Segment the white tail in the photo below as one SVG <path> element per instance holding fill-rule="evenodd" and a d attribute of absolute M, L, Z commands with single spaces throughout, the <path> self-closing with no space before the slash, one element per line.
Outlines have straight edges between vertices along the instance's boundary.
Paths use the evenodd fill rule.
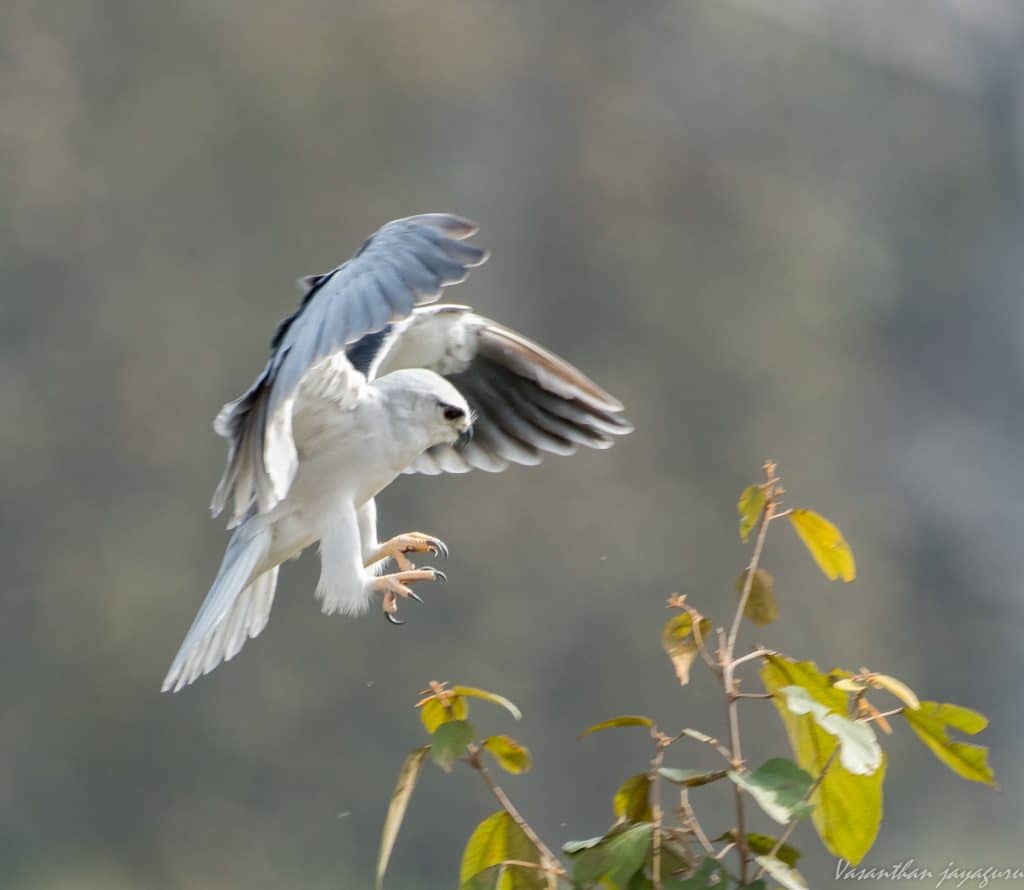
<path fill-rule="evenodd" d="M 263 572 L 262 567 L 270 547 L 272 532 L 259 518 L 253 517 L 241 525 L 232 536 L 216 578 L 201 606 L 163 682 L 162 691 L 177 691 L 215 668 L 221 661 L 229 660 L 239 652 L 246 639 L 257 636 L 266 625 L 273 601 L 278 571 L 277 566 Z"/>

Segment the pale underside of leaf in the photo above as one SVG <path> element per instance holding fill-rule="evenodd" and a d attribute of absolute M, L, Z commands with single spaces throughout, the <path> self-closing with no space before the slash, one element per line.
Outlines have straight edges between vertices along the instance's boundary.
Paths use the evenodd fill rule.
<path fill-rule="evenodd" d="M 376 885 L 379 890 L 383 885 L 383 879 L 410 799 L 425 760 L 430 750 L 430 746 L 424 746 L 410 753 L 401 767 L 382 830 L 376 877 Z"/>
<path fill-rule="evenodd" d="M 885 759 L 883 755 L 881 768 L 868 777 L 848 772 L 839 762 L 833 762 L 811 799 L 815 807 L 811 817 L 816 830 L 830 852 L 855 864 L 861 861 L 873 844 L 880 827 L 882 816 L 882 791 L 885 774 Z M 815 778 L 819 776 L 838 745 L 836 737 L 823 730 L 810 715 L 798 716 L 790 711 L 780 690 L 787 685 L 799 685 L 810 692 L 815 700 L 831 709 L 840 711 L 846 707 L 847 695 L 831 686 L 831 678 L 821 674 L 814 662 L 796 662 L 772 655 L 762 669 L 761 676 L 767 690 L 776 694 L 774 703 L 784 725 L 798 765 Z"/>

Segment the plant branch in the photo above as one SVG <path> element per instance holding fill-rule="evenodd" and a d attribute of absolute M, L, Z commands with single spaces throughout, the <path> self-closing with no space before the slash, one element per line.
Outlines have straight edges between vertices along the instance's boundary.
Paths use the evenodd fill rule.
<path fill-rule="evenodd" d="M 735 683 L 733 675 L 734 666 L 728 657 L 723 666 L 723 685 L 726 694 L 727 716 L 730 730 L 733 768 L 738 770 L 742 765 L 742 756 L 738 712 L 738 700 L 733 697 L 735 693 Z M 745 826 L 745 804 L 742 790 L 738 785 L 734 785 L 737 821 L 737 852 L 740 862 L 740 883 L 746 886 L 748 874 L 748 847 Z"/>
<path fill-rule="evenodd" d="M 650 779 L 651 786 L 650 791 L 652 815 L 652 876 L 653 890 L 661 890 L 662 886 L 661 873 L 661 859 L 662 825 L 663 815 L 660 797 L 660 783 L 661 779 L 660 770 L 663 760 L 664 752 L 668 738 L 659 735 L 656 739 L 656 752 L 651 762 Z"/>
<path fill-rule="evenodd" d="M 868 723 L 893 716 L 901 715 L 905 709 L 902 706 L 891 710 L 874 714 L 866 718 L 860 718 L 860 722 Z"/>
<path fill-rule="evenodd" d="M 768 527 L 772 518 L 773 501 L 771 487 L 768 491 L 768 498 L 762 512 L 757 538 L 751 560 L 748 566 L 740 599 L 727 640 L 726 651 L 726 660 L 731 660 L 744 611 L 752 589 L 755 574 L 759 564 L 766 537 Z"/>
<path fill-rule="evenodd" d="M 480 756 L 481 749 L 475 745 L 471 744 L 467 746 L 468 762 L 480 775 L 502 808 L 539 852 L 544 862 L 544 869 L 548 876 L 549 887 L 555 887 L 554 875 L 567 875 L 560 861 L 526 821 L 502 789 L 495 781 Z"/>
<path fill-rule="evenodd" d="M 692 832 L 708 855 L 715 856 L 715 850 L 699 822 L 689 800 L 688 788 L 684 786 L 680 788 L 680 808 L 683 815 L 684 825 Z"/>
<path fill-rule="evenodd" d="M 698 652 L 702 659 L 712 672 L 719 676 L 723 673 L 721 666 L 714 661 L 707 649 L 705 640 L 700 628 L 701 621 L 703 617 L 697 609 L 685 603 L 685 598 L 679 598 L 679 606 L 685 610 L 691 619 L 692 634 L 697 645 Z"/>
<path fill-rule="evenodd" d="M 759 647 L 749 653 L 734 659 L 732 663 L 734 668 L 749 661 L 759 658 L 762 658 L 778 654 L 775 650 L 767 649 L 768 648 Z"/>
<path fill-rule="evenodd" d="M 669 743 L 674 742 L 685 736 L 694 740 L 708 745 L 715 750 L 732 766 L 732 754 L 719 740 L 712 737 L 699 731 L 687 728 L 683 730 L 676 736 L 671 739 Z"/>
<path fill-rule="evenodd" d="M 775 473 L 775 465 L 767 461 L 764 468 L 767 480 L 763 485 L 765 500 L 759 519 L 757 534 L 752 555 L 745 574 L 743 587 L 728 635 L 719 630 L 722 685 L 726 701 L 726 712 L 731 744 L 731 761 L 734 769 L 740 769 L 743 765 L 738 706 L 740 695 L 734 674 L 738 663 L 756 656 L 750 655 L 734 660 L 735 646 L 746 607 L 751 593 L 778 495 L 782 491 Z M 748 882 L 750 852 L 746 834 L 745 800 L 742 789 L 736 784 L 734 791 L 736 810 L 736 837 L 737 853 L 740 864 L 740 883 L 745 886 Z"/>

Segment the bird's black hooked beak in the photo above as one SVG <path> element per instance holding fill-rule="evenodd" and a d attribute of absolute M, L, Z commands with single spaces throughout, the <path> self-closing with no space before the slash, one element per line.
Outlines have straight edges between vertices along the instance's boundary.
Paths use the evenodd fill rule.
<path fill-rule="evenodd" d="M 463 449 L 472 441 L 474 428 L 472 423 L 462 432 L 461 432 L 454 446 L 454 448 L 458 451 Z"/>

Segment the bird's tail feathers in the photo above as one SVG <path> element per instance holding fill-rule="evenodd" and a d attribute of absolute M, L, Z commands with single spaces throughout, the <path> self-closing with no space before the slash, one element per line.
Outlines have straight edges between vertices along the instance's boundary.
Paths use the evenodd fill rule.
<path fill-rule="evenodd" d="M 230 541 L 216 579 L 201 606 L 163 682 L 162 691 L 177 691 L 213 669 L 222 661 L 229 660 L 239 652 L 246 639 L 257 636 L 266 625 L 273 602 L 278 572 L 277 566 L 265 571 L 260 570 L 270 548 L 272 531 L 259 517 L 252 517 L 236 530 Z"/>

